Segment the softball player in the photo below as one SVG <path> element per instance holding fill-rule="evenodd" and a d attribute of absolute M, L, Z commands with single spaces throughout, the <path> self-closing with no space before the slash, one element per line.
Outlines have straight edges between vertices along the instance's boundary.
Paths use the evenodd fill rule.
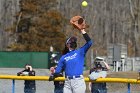
<path fill-rule="evenodd" d="M 74 37 L 70 37 L 66 42 L 66 46 L 68 50 L 69 48 L 69 51 L 62 56 L 59 61 L 55 72 L 54 75 L 55 76 L 59 73 L 60 73 L 63 68 L 65 72 L 65 78 L 66 78 L 63 91 L 65 92 L 63 93 L 85 93 L 86 89 L 86 86 L 83 75 L 84 61 L 85 56 L 88 50 L 91 46 L 92 45 L 92 41 L 89 36 L 85 31 L 85 22 L 82 18 L 81 16 L 76 16 L 72 18 L 70 22 L 75 26 L 73 27 L 75 27 L 80 30 L 83 36 L 86 41 L 86 44 L 80 48 L 78 49 L 76 49 L 77 45 L 77 38 L 73 36 Z M 79 21 L 80 18 L 80 23 Z"/>

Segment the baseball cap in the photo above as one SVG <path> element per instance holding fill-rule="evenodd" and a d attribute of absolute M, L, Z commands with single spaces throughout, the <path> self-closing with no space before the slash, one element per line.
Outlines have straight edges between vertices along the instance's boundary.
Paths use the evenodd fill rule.
<path fill-rule="evenodd" d="M 96 57 L 95 60 L 98 61 L 103 61 L 105 59 L 101 57 Z"/>

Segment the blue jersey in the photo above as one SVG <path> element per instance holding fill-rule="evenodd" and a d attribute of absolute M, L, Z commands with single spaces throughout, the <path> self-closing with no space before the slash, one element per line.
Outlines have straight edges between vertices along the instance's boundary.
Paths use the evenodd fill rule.
<path fill-rule="evenodd" d="M 83 74 L 84 65 L 84 61 L 85 55 L 87 51 L 90 47 L 92 45 L 92 41 L 91 40 L 89 41 L 82 47 L 76 50 L 69 51 L 69 52 L 61 57 L 57 66 L 55 73 L 60 73 L 63 68 L 65 71 L 65 76 L 78 76 Z"/>

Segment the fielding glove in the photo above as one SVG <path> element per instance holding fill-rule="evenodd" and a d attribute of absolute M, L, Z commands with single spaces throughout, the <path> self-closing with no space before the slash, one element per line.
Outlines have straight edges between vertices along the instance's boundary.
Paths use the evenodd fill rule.
<path fill-rule="evenodd" d="M 84 17 L 79 16 L 75 16 L 71 18 L 70 21 L 70 22 L 74 27 L 75 28 L 79 30 L 85 29 L 86 28 L 86 24 L 84 19 L 82 18 Z"/>

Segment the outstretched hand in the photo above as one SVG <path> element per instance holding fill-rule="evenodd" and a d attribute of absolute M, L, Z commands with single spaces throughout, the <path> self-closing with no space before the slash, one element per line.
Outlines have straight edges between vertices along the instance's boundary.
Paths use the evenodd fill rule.
<path fill-rule="evenodd" d="M 75 16 L 71 18 L 70 21 L 70 22 L 74 27 L 75 28 L 81 31 L 81 30 L 86 28 L 86 24 L 84 19 L 82 18 L 84 17 L 79 16 Z"/>

